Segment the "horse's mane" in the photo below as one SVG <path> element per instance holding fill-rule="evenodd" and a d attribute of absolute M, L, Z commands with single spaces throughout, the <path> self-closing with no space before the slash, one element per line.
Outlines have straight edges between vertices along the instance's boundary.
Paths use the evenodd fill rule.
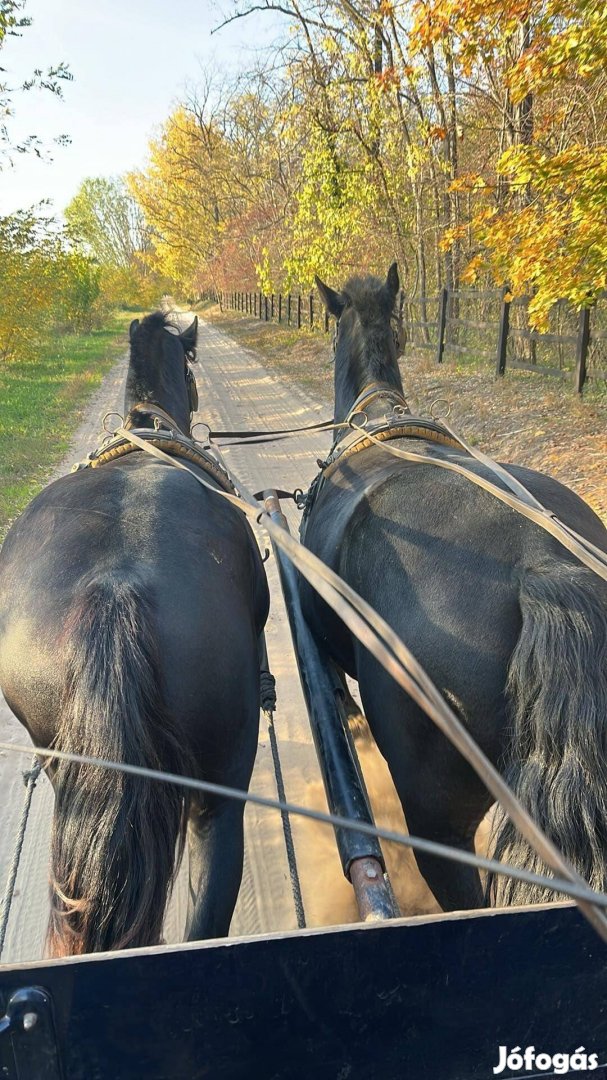
<path fill-rule="evenodd" d="M 174 328 L 167 313 L 156 311 L 143 318 L 137 327 L 131 339 L 131 360 L 136 363 L 145 361 L 152 349 L 156 345 L 159 332 L 165 329 Z"/>
<path fill-rule="evenodd" d="M 391 309 L 389 299 L 384 289 L 384 282 L 376 276 L 370 275 L 355 275 L 348 279 L 342 290 L 342 294 L 363 318 L 367 313 L 372 317 L 376 315 L 378 310 L 378 300 L 386 298 L 386 302 L 380 306 L 381 314 L 389 314 Z"/>

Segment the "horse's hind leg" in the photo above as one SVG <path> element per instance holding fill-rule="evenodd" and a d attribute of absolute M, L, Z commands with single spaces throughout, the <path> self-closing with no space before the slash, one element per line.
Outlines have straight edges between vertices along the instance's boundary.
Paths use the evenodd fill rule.
<path fill-rule="evenodd" d="M 189 896 L 186 940 L 194 940 L 227 936 L 242 877 L 244 848 L 243 831 L 244 804 L 230 800 L 201 797 L 193 800 L 188 823 Z"/>
<path fill-rule="evenodd" d="M 471 768 L 419 707 L 388 678 L 375 681 L 371 692 L 361 683 L 365 713 L 379 748 L 386 759 L 405 814 L 409 834 L 472 852 L 476 830 L 492 801 L 483 785 Z M 483 907 L 483 893 L 479 873 L 475 868 L 416 851 L 415 855 L 420 872 L 444 911 Z"/>

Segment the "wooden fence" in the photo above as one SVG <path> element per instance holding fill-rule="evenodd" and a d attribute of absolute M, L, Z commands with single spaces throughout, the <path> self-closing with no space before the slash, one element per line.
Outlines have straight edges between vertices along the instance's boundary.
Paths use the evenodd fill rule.
<path fill-rule="evenodd" d="M 261 292 L 240 292 L 221 292 L 213 297 L 226 310 L 235 310 L 267 322 L 271 321 L 300 329 L 307 327 L 311 329 L 322 329 L 325 333 L 329 333 L 329 317 L 317 294 L 311 292 L 305 296 L 301 294 L 274 294 L 266 295 Z"/>
<path fill-rule="evenodd" d="M 550 313 L 550 327 L 546 333 L 535 332 L 529 325 L 527 297 L 507 300 L 505 290 L 459 290 L 455 292 L 444 289 L 432 296 L 404 297 L 403 314 L 407 351 L 426 350 L 433 353 L 438 364 L 451 356 L 459 357 L 460 362 L 484 360 L 492 364 L 497 375 L 504 376 L 507 369 L 523 370 L 546 376 L 570 379 L 576 393 L 580 394 L 588 380 L 607 380 L 607 296 L 603 296 L 591 307 L 578 312 L 566 301 L 557 301 Z M 264 294 L 260 291 L 233 291 L 210 295 L 226 310 L 234 310 L 266 322 L 270 321 L 300 329 L 329 331 L 329 318 L 317 294 Z"/>
<path fill-rule="evenodd" d="M 602 297 L 591 307 L 578 312 L 566 300 L 558 301 L 551 310 L 549 331 L 541 334 L 529 326 L 528 297 L 506 300 L 506 290 L 461 290 L 454 292 L 443 289 L 437 295 L 405 299 L 404 318 L 409 350 L 431 350 L 439 364 L 452 353 L 464 362 L 468 359 L 492 362 L 497 375 L 503 376 L 507 369 L 518 369 L 552 377 L 569 378 L 576 392 L 580 394 L 588 380 L 607 380 L 607 297 Z"/>

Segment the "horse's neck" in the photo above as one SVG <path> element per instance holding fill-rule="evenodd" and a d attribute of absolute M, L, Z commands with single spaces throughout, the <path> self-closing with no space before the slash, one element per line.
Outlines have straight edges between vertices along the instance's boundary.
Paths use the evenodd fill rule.
<path fill-rule="evenodd" d="M 124 407 L 125 419 L 136 406 L 140 407 L 138 411 L 144 417 L 146 412 L 145 406 L 149 404 L 149 414 L 153 422 L 154 412 L 158 408 L 168 416 L 184 434 L 190 435 L 190 415 L 189 408 L 176 398 L 173 401 L 173 395 L 162 393 L 155 395 L 152 400 L 150 395 L 139 393 L 135 380 L 127 381 Z"/>
<path fill-rule="evenodd" d="M 386 364 L 381 371 L 374 370 L 374 366 L 370 364 L 349 364 L 344 361 L 340 366 L 336 364 L 335 375 L 335 421 L 340 422 L 344 421 L 363 392 L 376 384 L 380 385 L 387 385 L 404 395 L 403 385 L 397 365 Z"/>

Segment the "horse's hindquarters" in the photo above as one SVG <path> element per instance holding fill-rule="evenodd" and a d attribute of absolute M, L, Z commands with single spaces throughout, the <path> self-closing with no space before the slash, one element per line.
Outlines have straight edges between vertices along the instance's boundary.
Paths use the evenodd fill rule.
<path fill-rule="evenodd" d="M 65 478 L 45 490 L 12 529 L 0 562 L 1 629 L 0 636 L 0 678 L 8 698 L 36 742 L 69 751 L 248 787 L 257 741 L 259 694 L 257 638 L 267 614 L 265 576 L 241 514 L 169 467 L 134 460 Z M 175 847 L 189 803 L 180 788 L 68 764 L 55 768 L 56 811 L 53 844 L 54 910 L 51 947 L 56 954 L 147 944 L 157 941 L 174 866 Z M 197 884 L 213 917 L 197 919 L 202 933 L 227 932 L 241 871 L 242 809 L 222 833 L 225 846 L 235 853 L 228 890 L 216 885 L 223 872 L 216 856 L 216 829 L 204 828 L 196 846 L 204 864 Z M 222 808 L 199 799 L 196 806 L 209 820 L 226 820 Z"/>

